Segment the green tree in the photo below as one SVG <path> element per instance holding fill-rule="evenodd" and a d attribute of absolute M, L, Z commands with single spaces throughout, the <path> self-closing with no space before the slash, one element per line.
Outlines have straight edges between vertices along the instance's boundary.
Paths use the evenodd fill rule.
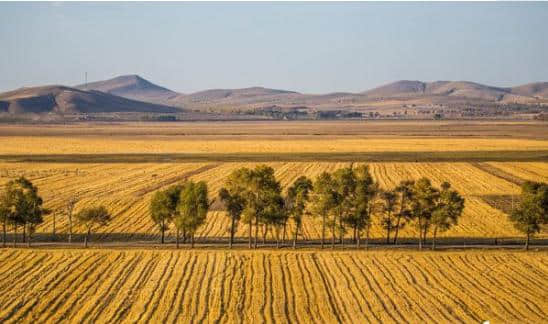
<path fill-rule="evenodd" d="M 68 231 L 69 229 L 68 238 L 68 243 L 72 243 L 73 225 L 73 214 L 76 204 L 78 201 L 78 195 L 74 195 L 69 198 L 69 199 L 66 204 L 66 210 L 68 221 Z"/>
<path fill-rule="evenodd" d="M 413 187 L 413 192 L 412 194 L 413 198 L 411 202 L 411 217 L 415 220 L 419 234 L 419 249 L 421 249 L 426 238 L 426 235 L 431 225 L 432 214 L 436 207 L 436 203 L 440 191 L 433 187 L 430 180 L 424 177 L 416 181 Z"/>
<path fill-rule="evenodd" d="M 238 195 L 237 193 L 233 193 L 225 188 L 221 188 L 219 192 L 219 197 L 224 204 L 227 210 L 231 223 L 230 229 L 229 248 L 232 248 L 234 239 L 235 232 L 237 228 L 238 223 L 241 217 L 241 214 L 245 206 L 245 201 L 242 196 Z"/>
<path fill-rule="evenodd" d="M 26 241 L 26 235 L 28 232 L 28 242 L 29 246 L 36 226 L 43 222 L 43 215 L 49 213 L 43 206 L 43 200 L 38 194 L 38 188 L 32 184 L 32 182 L 23 177 L 9 181 L 6 186 L 6 190 L 4 198 L 4 208 L 8 211 L 7 216 L 7 222 L 14 226 L 14 247 L 16 243 L 17 226 L 23 226 L 23 241 Z"/>
<path fill-rule="evenodd" d="M 326 226 L 328 222 L 328 218 L 330 214 L 335 206 L 337 200 L 335 188 L 335 183 L 330 173 L 322 172 L 316 179 L 313 185 L 313 192 L 312 194 L 310 208 L 313 215 L 319 215 L 322 219 L 322 227 L 321 248 L 324 248 L 326 232 Z"/>
<path fill-rule="evenodd" d="M 382 205 L 383 217 L 381 221 L 382 226 L 386 231 L 387 236 L 386 237 L 386 243 L 389 244 L 390 242 L 390 234 L 392 229 L 397 226 L 397 220 L 394 216 L 396 215 L 397 199 L 397 194 L 393 191 L 383 191 L 380 195 L 382 201 Z"/>
<path fill-rule="evenodd" d="M 302 219 L 305 212 L 307 202 L 308 203 L 313 186 L 312 185 L 312 181 L 305 176 L 301 176 L 288 188 L 287 193 L 287 201 L 289 214 L 295 225 L 293 243 L 293 248 L 296 248 L 296 245 L 298 237 L 298 233 L 302 226 Z"/>
<path fill-rule="evenodd" d="M 161 243 L 164 244 L 165 240 L 165 231 L 169 229 L 169 225 L 173 220 L 177 213 L 177 206 L 180 198 L 181 186 L 179 185 L 174 185 L 162 191 L 155 192 L 151 199 L 149 208 L 151 217 L 154 223 L 159 227 L 161 234 Z M 178 245 L 179 236 L 179 232 L 178 230 L 176 239 Z"/>
<path fill-rule="evenodd" d="M 0 195 L 0 220 L 2 223 L 3 234 L 2 237 L 2 246 L 5 247 L 6 245 L 6 241 L 7 225 L 9 218 L 10 212 L 7 192 L 4 189 Z"/>
<path fill-rule="evenodd" d="M 252 226 L 255 225 L 254 247 L 257 248 L 259 226 L 273 222 L 268 218 L 272 216 L 271 209 L 267 208 L 272 204 L 278 202 L 281 195 L 281 187 L 279 183 L 275 178 L 274 173 L 274 169 L 265 165 L 260 165 L 252 170 L 246 169 L 242 177 L 245 189 L 243 196 L 246 202 L 242 215 L 242 220 L 249 225 L 249 246 L 251 249 L 252 237 Z"/>
<path fill-rule="evenodd" d="M 94 226 L 104 226 L 108 224 L 111 220 L 111 216 L 108 211 L 104 206 L 93 206 L 91 207 L 86 207 L 79 211 L 75 216 L 79 223 L 85 226 L 86 230 L 86 233 L 84 241 L 84 245 L 87 249 L 91 233 Z"/>
<path fill-rule="evenodd" d="M 339 242 L 344 248 L 344 236 L 346 232 L 346 224 L 350 224 L 356 233 L 356 228 L 357 224 L 354 210 L 355 206 L 355 201 L 356 179 L 355 174 L 352 168 L 348 167 L 336 170 L 333 175 L 335 182 L 335 186 L 337 194 L 336 204 L 334 210 L 335 219 L 332 225 L 333 229 L 337 228 L 339 236 Z"/>
<path fill-rule="evenodd" d="M 356 245 L 359 249 L 360 243 L 361 232 L 364 228 L 366 231 L 366 247 L 367 249 L 369 244 L 370 230 L 373 216 L 378 209 L 377 198 L 380 191 L 378 183 L 376 183 L 370 173 L 368 165 L 362 165 L 354 169 L 356 180 L 356 186 L 352 201 L 355 206 L 354 215 L 354 225 L 357 230 L 356 233 Z"/>
<path fill-rule="evenodd" d="M 432 246 L 433 251 L 435 248 L 435 242 L 438 231 L 442 232 L 446 231 L 458 223 L 458 219 L 462 214 L 464 207 L 464 198 L 460 196 L 458 192 L 450 189 L 450 185 L 447 181 L 441 184 L 441 190 L 436 203 L 436 206 L 432 214 L 432 218 L 431 222 L 433 227 Z"/>
<path fill-rule="evenodd" d="M 395 189 L 395 191 L 399 196 L 399 210 L 396 216 L 396 221 L 394 239 L 393 243 L 397 245 L 399 230 L 404 227 L 411 216 L 410 204 L 412 200 L 413 196 L 412 197 L 413 192 L 414 182 L 413 180 L 402 180 Z"/>
<path fill-rule="evenodd" d="M 180 194 L 180 198 L 177 207 L 178 212 L 175 217 L 174 221 L 177 228 L 182 229 L 188 234 L 191 240 L 191 246 L 194 247 L 195 239 L 195 234 L 198 228 L 205 222 L 210 205 L 208 198 L 208 191 L 207 184 L 203 181 L 197 182 L 189 181 L 183 184 Z"/>
<path fill-rule="evenodd" d="M 541 231 L 543 226 L 544 225 L 548 224 L 548 184 L 535 182 L 526 182 L 522 185 L 522 189 L 519 206 L 510 214 L 509 219 L 514 224 L 515 228 L 526 235 L 525 249 L 528 250 L 531 236 Z"/>

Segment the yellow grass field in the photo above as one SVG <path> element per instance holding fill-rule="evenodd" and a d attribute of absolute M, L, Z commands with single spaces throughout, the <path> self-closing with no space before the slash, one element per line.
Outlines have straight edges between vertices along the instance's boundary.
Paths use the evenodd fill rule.
<path fill-rule="evenodd" d="M 492 138 L 381 138 L 324 138 L 312 139 L 308 137 L 303 139 L 295 138 L 287 139 L 282 137 L 258 138 L 251 136 L 232 137 L 228 139 L 215 137 L 210 140 L 203 136 L 196 138 L 161 136 L 150 138 L 145 136 L 131 137 L 120 136 L 109 138 L 92 136 L 66 137 L 49 136 L 45 137 L 17 136 L 0 137 L 0 154 L 97 154 L 130 153 L 233 153 L 331 153 L 382 152 L 431 152 L 444 151 L 448 152 L 463 151 L 502 151 L 506 150 L 527 151 L 548 150 L 548 140 Z"/>
<path fill-rule="evenodd" d="M 463 252 L 400 252 L 394 251 L 356 252 L 273 251 L 165 250 L 41 250 L 9 249 L 0 251 L 0 323 L 133 323 L 138 322 L 171 323 L 334 323 L 338 322 L 351 323 L 479 323 L 487 319 L 494 323 L 546 323 L 548 316 L 548 252 L 469 251 Z"/>
<path fill-rule="evenodd" d="M 67 219 L 63 208 L 71 196 L 76 195 L 80 199 L 76 209 L 93 204 L 104 204 L 113 214 L 113 221 L 106 227 L 99 229 L 99 233 L 106 234 L 103 238 L 109 240 L 121 238 L 128 239 L 156 238 L 159 233 L 149 217 L 148 203 L 154 191 L 186 179 L 203 180 L 208 182 L 212 200 L 231 171 L 240 167 L 254 167 L 256 163 L 106 163 L 102 164 L 28 163 L 0 163 L 0 185 L 18 176 L 25 175 L 37 185 L 48 207 L 55 212 L 57 233 L 67 233 Z M 493 170 L 500 171 L 520 179 L 548 181 L 548 162 L 519 162 L 475 163 L 458 162 L 438 163 L 383 163 L 368 163 L 373 175 L 383 188 L 393 188 L 399 181 L 427 176 L 438 186 L 444 181 L 450 181 L 455 189 L 462 193 L 466 199 L 465 211 L 458 225 L 439 236 L 444 237 L 464 237 L 487 238 L 515 237 L 522 236 L 512 226 L 503 212 L 485 202 L 484 198 L 490 196 L 518 195 L 520 191 L 519 185 L 497 175 Z M 312 162 L 272 162 L 267 164 L 275 168 L 277 177 L 285 187 L 302 174 L 314 178 L 323 171 L 333 171 L 350 163 Z M 207 221 L 198 233 L 198 237 L 218 238 L 228 236 L 229 220 L 217 204 L 215 210 L 210 212 Z M 320 220 L 308 216 L 304 222 L 302 239 L 319 239 L 321 231 Z M 47 215 L 37 233 L 51 233 L 53 215 Z M 381 238 L 384 234 L 377 220 L 371 231 L 372 238 Z M 415 227 L 407 227 L 401 233 L 401 237 L 415 237 Z M 246 226 L 242 224 L 236 234 L 243 238 L 246 234 Z M 75 232 L 81 232 L 82 228 L 76 227 Z"/>

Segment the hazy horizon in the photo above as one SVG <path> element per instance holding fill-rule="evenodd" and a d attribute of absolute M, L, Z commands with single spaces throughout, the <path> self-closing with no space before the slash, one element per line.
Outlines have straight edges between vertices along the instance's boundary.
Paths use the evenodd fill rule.
<path fill-rule="evenodd" d="M 548 80 L 548 3 L 225 3 L 0 3 L 0 39 L 3 49 L 0 65 L 0 92 L 25 86 L 51 84 L 75 85 L 83 83 L 86 70 L 90 82 L 128 74 L 137 74 L 155 83 L 175 91 L 186 93 L 213 88 L 237 88 L 259 86 L 310 93 L 322 93 L 342 91 L 358 92 L 401 79 L 426 81 L 447 80 L 466 80 L 497 86 L 510 86 Z"/>

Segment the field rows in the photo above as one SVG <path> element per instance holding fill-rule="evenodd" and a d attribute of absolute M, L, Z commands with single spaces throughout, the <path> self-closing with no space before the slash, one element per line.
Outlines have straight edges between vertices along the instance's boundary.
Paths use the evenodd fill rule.
<path fill-rule="evenodd" d="M 213 199 L 231 171 L 240 167 L 255 167 L 255 163 L 180 163 L 142 164 L 136 163 L 86 164 L 26 163 L 0 163 L 0 185 L 20 175 L 25 175 L 39 187 L 40 193 L 46 202 L 46 206 L 54 211 L 57 233 L 66 233 L 67 219 L 63 208 L 70 197 L 76 195 L 80 199 L 76 209 L 92 204 L 104 204 L 114 216 L 110 225 L 101 229 L 99 233 L 135 238 L 158 234 L 149 216 L 148 204 L 154 190 L 188 179 L 207 181 Z M 466 207 L 458 226 L 441 235 L 447 237 L 505 237 L 519 235 L 508 221 L 504 213 L 486 203 L 481 197 L 518 195 L 520 190 L 517 184 L 496 174 L 492 170 L 525 180 L 548 181 L 548 163 L 539 162 L 529 163 L 503 162 L 478 164 L 477 163 L 370 163 L 372 174 L 384 189 L 392 188 L 402 179 L 415 179 L 427 175 L 437 187 L 444 181 L 450 181 L 453 187 L 466 197 Z M 333 171 L 350 163 L 310 162 L 270 162 L 280 180 L 285 187 L 302 174 L 314 178 L 323 171 Z M 229 221 L 221 209 L 221 205 L 217 201 L 197 236 L 208 237 L 226 237 Z M 317 239 L 320 235 L 319 219 L 307 218 L 304 223 L 303 239 Z M 53 215 L 48 215 L 37 232 L 51 232 L 53 224 Z M 374 224 L 371 233 L 373 237 L 382 237 L 383 233 L 379 224 Z M 406 227 L 401 236 L 416 236 L 414 227 Z M 243 224 L 237 231 L 238 236 L 246 236 L 246 228 Z M 76 232 L 82 230 L 77 227 Z"/>
<path fill-rule="evenodd" d="M 331 252 L 229 251 L 71 250 L 34 250 L 6 249 L 0 252 L 0 323 L 52 322 L 68 321 L 76 323 L 194 322 L 221 323 L 311 323 L 361 322 L 382 323 L 410 322 L 433 323 L 480 322 L 487 319 L 497 323 L 531 322 L 542 323 L 548 318 L 548 256 L 545 252 L 527 253 L 469 251 L 430 253 L 404 252 Z"/>

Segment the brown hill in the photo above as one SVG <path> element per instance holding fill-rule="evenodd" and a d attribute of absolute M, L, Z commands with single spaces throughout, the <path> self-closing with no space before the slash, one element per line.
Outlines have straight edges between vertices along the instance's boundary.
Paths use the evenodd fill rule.
<path fill-rule="evenodd" d="M 180 94 L 178 93 L 152 83 L 149 81 L 144 79 L 137 75 L 123 75 L 107 80 L 99 81 L 77 86 L 75 88 L 88 91 L 93 90 L 99 91 L 131 99 L 156 103 L 162 103 Z"/>
<path fill-rule="evenodd" d="M 8 92 L 0 93 L 0 111 L 12 113 L 45 113 L 49 112 L 68 113 L 88 113 L 121 112 L 152 112 L 167 113 L 180 111 L 179 109 L 172 107 L 133 100 L 97 91 L 85 91 L 69 87 L 53 85 L 55 86 L 47 86 L 23 88 Z"/>
<path fill-rule="evenodd" d="M 514 94 L 539 98 L 548 99 L 548 82 L 539 82 L 535 83 L 531 83 L 511 88 L 511 92 Z"/>

